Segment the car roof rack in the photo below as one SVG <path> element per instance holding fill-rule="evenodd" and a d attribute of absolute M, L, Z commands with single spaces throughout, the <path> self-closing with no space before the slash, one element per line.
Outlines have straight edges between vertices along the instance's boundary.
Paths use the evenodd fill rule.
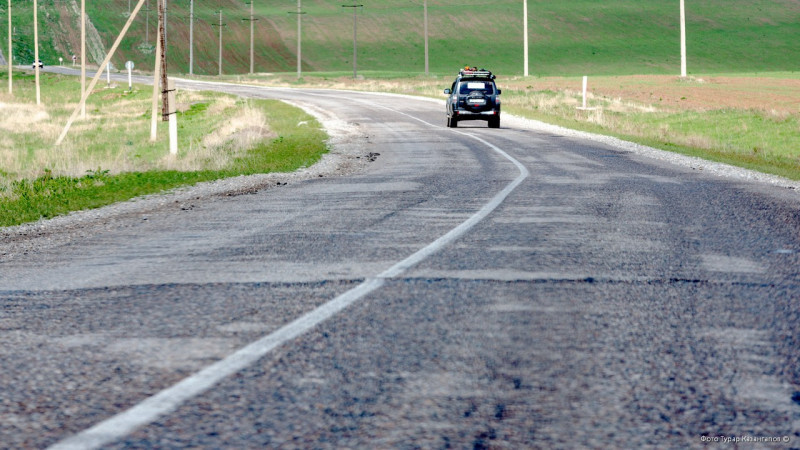
<path fill-rule="evenodd" d="M 459 75 L 461 76 L 465 76 L 483 78 L 495 79 L 495 75 L 493 75 L 491 71 L 481 68 L 480 70 L 476 67 L 470 67 L 468 66 L 460 70 Z"/>

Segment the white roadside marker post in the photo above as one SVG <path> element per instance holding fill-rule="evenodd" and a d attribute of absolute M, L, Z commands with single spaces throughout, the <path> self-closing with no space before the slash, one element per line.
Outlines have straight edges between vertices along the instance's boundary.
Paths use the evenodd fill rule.
<path fill-rule="evenodd" d="M 111 88 L 110 69 L 111 63 L 110 61 L 106 64 L 107 80 L 107 88 Z"/>
<path fill-rule="evenodd" d="M 175 82 L 171 79 L 168 80 L 169 112 L 169 129 L 170 151 L 170 155 L 177 155 L 178 151 L 177 132 L 176 102 Z"/>
<path fill-rule="evenodd" d="M 132 69 L 134 68 L 134 64 L 133 61 L 128 60 L 125 64 L 126 70 L 127 68 L 128 76 L 129 92 L 132 92 Z"/>
<path fill-rule="evenodd" d="M 587 94 L 588 80 L 588 76 L 583 76 L 582 81 L 582 106 L 578 107 L 577 106 L 577 110 L 586 111 L 593 111 L 598 109 L 598 107 L 587 107 Z"/>
<path fill-rule="evenodd" d="M 587 88 L 588 78 L 587 76 L 583 76 L 582 87 L 582 106 L 585 110 L 587 106 L 586 99 Z"/>

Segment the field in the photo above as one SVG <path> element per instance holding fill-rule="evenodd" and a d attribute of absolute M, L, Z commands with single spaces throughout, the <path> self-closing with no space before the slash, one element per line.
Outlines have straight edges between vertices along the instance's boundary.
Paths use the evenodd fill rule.
<path fill-rule="evenodd" d="M 574 0 L 567 2 L 529 0 L 530 74 L 537 76 L 672 74 L 679 73 L 678 3 L 659 0 Z M 800 59 L 785 57 L 800 52 L 800 3 L 793 0 L 709 0 L 702 2 L 687 2 L 687 39 L 690 74 L 747 72 L 800 71 Z M 444 75 L 465 64 L 487 66 L 500 73 L 521 75 L 523 71 L 523 38 L 522 2 L 518 0 L 427 0 L 429 25 L 430 72 Z M 356 10 L 358 37 L 358 70 L 424 73 L 423 0 L 377 0 Z M 223 70 L 226 75 L 249 72 L 249 3 L 236 0 L 194 0 L 194 74 L 217 74 L 219 10 L 223 13 Z M 304 0 L 303 6 L 303 71 L 352 71 L 353 9 L 323 0 Z M 255 72 L 288 72 L 296 68 L 297 22 L 296 1 L 270 2 L 255 0 Z M 41 50 L 45 64 L 55 64 L 60 56 L 67 61 L 79 48 L 78 22 L 75 15 L 76 0 L 40 0 Z M 137 17 L 112 63 L 119 68 L 129 59 L 145 70 L 152 69 L 156 21 L 155 0 L 147 0 L 146 7 Z M 189 73 L 189 1 L 169 1 L 167 41 L 170 71 Z M 107 49 L 127 19 L 130 1 L 124 0 L 87 1 L 87 12 Z M 20 64 L 32 61 L 31 1 L 13 0 L 15 53 Z"/>

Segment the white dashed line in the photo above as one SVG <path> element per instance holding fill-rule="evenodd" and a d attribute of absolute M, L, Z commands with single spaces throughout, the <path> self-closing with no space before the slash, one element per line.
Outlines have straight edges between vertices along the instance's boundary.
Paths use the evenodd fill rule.
<path fill-rule="evenodd" d="M 268 335 L 244 347 L 227 357 L 172 386 L 150 397 L 129 409 L 53 445 L 49 449 L 94 449 L 113 442 L 154 421 L 158 418 L 177 409 L 184 402 L 199 395 L 224 379 L 250 366 L 279 346 L 296 338 L 335 315 L 368 294 L 383 286 L 386 280 L 397 276 L 440 250 L 460 237 L 494 211 L 518 185 L 528 177 L 529 172 L 521 163 L 496 146 L 477 136 L 453 130 L 455 132 L 479 141 L 515 165 L 519 172 L 518 176 L 470 218 L 418 251 L 379 274 L 374 278 L 370 278 L 348 291 Z M 436 126 L 402 112 L 392 111 L 435 127 Z"/>

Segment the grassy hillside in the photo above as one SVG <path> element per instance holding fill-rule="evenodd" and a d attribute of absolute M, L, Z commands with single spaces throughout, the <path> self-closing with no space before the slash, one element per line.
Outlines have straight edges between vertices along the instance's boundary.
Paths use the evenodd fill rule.
<path fill-rule="evenodd" d="M 679 72 L 678 1 L 654 0 L 572 0 L 568 2 L 529 0 L 530 70 L 533 75 L 624 74 L 663 74 Z M 703 2 L 687 1 L 687 26 L 690 73 L 788 71 L 800 71 L 800 59 L 785 57 L 800 51 L 800 3 L 795 0 L 707 0 Z M 428 0 L 431 72 L 448 73 L 465 64 L 485 66 L 506 74 L 521 74 L 523 69 L 522 0 Z M 385 71 L 420 72 L 424 71 L 423 0 L 374 0 L 357 9 L 359 71 Z M 245 73 L 249 70 L 249 20 L 249 4 L 238 0 L 195 0 L 195 74 L 217 74 L 218 10 L 223 9 L 223 69 L 226 74 Z M 303 5 L 303 71 L 352 71 L 353 9 L 327 0 L 304 0 Z M 256 0 L 256 72 L 294 72 L 296 65 L 296 17 L 295 0 L 270 1 Z M 59 54 L 78 49 L 78 33 L 69 17 L 68 0 L 39 0 L 41 19 L 48 21 L 42 47 L 43 57 L 54 63 Z M 113 63 L 120 68 L 127 59 L 135 61 L 138 68 L 152 68 L 152 52 L 155 36 L 155 0 L 148 0 L 149 12 L 141 12 Z M 168 0 L 168 49 L 170 71 L 188 73 L 189 15 L 188 0 Z M 108 45 L 125 22 L 129 5 L 137 0 L 106 0 L 87 3 L 88 14 Z M 21 60 L 32 59 L 31 0 L 13 0 L 16 27 L 15 52 Z"/>

